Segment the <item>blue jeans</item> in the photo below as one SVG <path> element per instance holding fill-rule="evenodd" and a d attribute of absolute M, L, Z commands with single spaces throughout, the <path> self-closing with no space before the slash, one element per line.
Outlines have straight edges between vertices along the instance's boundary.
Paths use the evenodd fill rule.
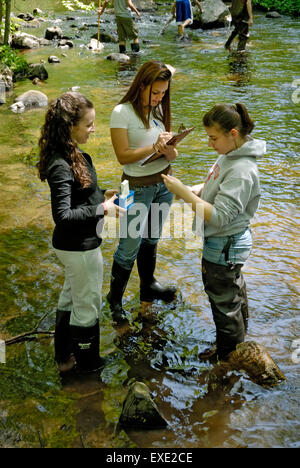
<path fill-rule="evenodd" d="M 120 242 L 114 256 L 115 261 L 124 269 L 131 270 L 138 253 L 142 241 L 143 242 L 153 244 L 157 244 L 161 236 L 163 225 L 168 215 L 173 199 L 173 195 L 167 189 L 164 183 L 158 183 L 153 185 L 134 188 L 135 196 L 134 205 L 129 209 L 127 214 L 120 219 Z"/>
<path fill-rule="evenodd" d="M 233 240 L 231 245 L 229 249 L 229 256 L 228 260 L 234 265 L 239 264 L 244 264 L 249 256 L 252 248 L 252 234 L 250 229 L 246 227 L 246 229 L 239 233 L 232 236 Z M 227 263 L 225 259 L 225 254 L 222 252 L 228 240 L 228 236 L 223 237 L 210 237 L 204 239 L 203 252 L 203 258 L 208 261 L 217 264 L 227 266 Z"/>

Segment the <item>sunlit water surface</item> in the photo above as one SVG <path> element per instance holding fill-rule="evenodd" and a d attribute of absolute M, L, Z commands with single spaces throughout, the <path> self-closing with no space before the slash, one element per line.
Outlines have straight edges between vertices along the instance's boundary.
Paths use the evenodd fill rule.
<path fill-rule="evenodd" d="M 176 42 L 176 27 L 172 23 L 163 37 L 158 34 L 169 15 L 160 7 L 159 14 L 144 14 L 139 25 L 141 33 L 141 53 L 125 66 L 105 59 L 109 53 L 118 51 L 118 44 L 106 44 L 103 54 L 94 54 L 82 47 L 97 30 L 95 26 L 84 31 L 72 28 L 72 24 L 97 24 L 94 15 L 74 12 L 75 21 L 65 21 L 67 13 L 56 11 L 56 15 L 37 30 L 27 31 L 40 36 L 50 22 L 61 26 L 65 34 L 74 38 L 75 46 L 62 57 L 60 49 L 49 47 L 27 52 L 26 57 L 31 64 L 54 54 L 61 58 L 61 64 L 46 65 L 50 78 L 38 88 L 52 99 L 75 85 L 94 102 L 96 110 L 96 131 L 84 149 L 93 156 L 101 187 L 118 187 L 121 173 L 110 143 L 109 126 L 110 113 L 143 62 L 155 58 L 176 67 L 172 88 L 173 129 L 180 125 L 195 126 L 194 132 L 180 144 L 180 154 L 174 165 L 174 174 L 187 184 L 202 182 L 216 155 L 209 149 L 201 123 L 202 115 L 217 102 L 245 102 L 256 123 L 253 136 L 267 140 L 268 153 L 259 163 L 263 199 L 252 224 L 254 243 L 252 254 L 244 268 L 248 291 L 251 316 L 248 339 L 264 345 L 288 379 L 275 388 L 264 389 L 240 374 L 232 375 L 224 387 L 208 390 L 205 377 L 214 364 L 199 360 L 198 353 L 214 341 L 214 329 L 209 306 L 201 280 L 201 242 L 187 237 L 188 231 L 166 233 L 160 243 L 156 277 L 165 282 L 176 284 L 180 293 L 175 305 L 155 304 L 146 311 L 140 309 L 138 298 L 138 274 L 134 269 L 125 297 L 132 321 L 130 329 L 113 329 L 106 304 L 102 311 L 101 350 L 109 359 L 100 383 L 97 377 L 60 379 L 53 363 L 53 344 L 51 339 L 41 339 L 7 347 L 6 364 L 0 364 L 0 446 L 171 447 L 299 447 L 299 367 L 297 349 L 300 345 L 299 316 L 299 212 L 298 208 L 299 178 L 299 105 L 295 96 L 295 81 L 299 76 L 299 22 L 287 17 L 268 21 L 262 13 L 257 13 L 248 50 L 244 57 L 228 56 L 223 47 L 229 31 L 225 28 L 215 31 L 188 31 L 192 42 Z M 49 313 L 41 324 L 41 329 L 53 329 L 57 299 L 63 279 L 61 267 L 51 250 L 52 226 L 48 187 L 37 180 L 33 165 L 37 152 L 37 142 L 45 111 L 41 110 L 14 114 L 8 109 L 15 96 L 34 87 L 29 81 L 16 83 L 14 92 L 0 109 L 0 184 L 1 194 L 0 221 L 0 271 L 1 279 L 0 304 L 1 338 L 7 338 L 32 329 L 43 315 Z M 115 429 L 131 379 L 141 380 L 150 387 L 160 409 L 169 423 L 168 429 L 147 431 Z M 102 244 L 105 265 L 104 296 L 108 291 L 112 258 L 118 240 L 108 237 Z M 100 26 L 108 32 L 114 30 L 113 16 L 106 15 L 106 22 Z M 182 210 L 181 202 L 176 202 L 177 209 Z"/>

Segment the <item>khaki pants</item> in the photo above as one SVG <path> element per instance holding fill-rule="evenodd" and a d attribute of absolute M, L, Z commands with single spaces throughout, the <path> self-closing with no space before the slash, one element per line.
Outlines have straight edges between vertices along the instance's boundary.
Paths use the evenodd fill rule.
<path fill-rule="evenodd" d="M 101 309 L 102 299 L 103 267 L 102 251 L 98 248 L 86 251 L 67 251 L 54 249 L 57 256 L 65 268 L 65 281 L 58 302 L 58 309 L 62 311 L 71 311 L 70 325 L 82 327 L 89 327 L 94 326 L 99 318 L 99 314 Z"/>

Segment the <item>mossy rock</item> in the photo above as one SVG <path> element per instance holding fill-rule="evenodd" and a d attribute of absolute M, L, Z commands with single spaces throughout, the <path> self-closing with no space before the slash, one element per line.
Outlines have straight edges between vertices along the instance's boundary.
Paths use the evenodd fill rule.
<path fill-rule="evenodd" d="M 168 424 L 157 408 L 157 406 L 151 397 L 150 389 L 142 382 L 135 382 L 130 386 L 128 394 L 123 404 L 123 407 L 119 422 L 124 426 L 129 427 L 135 427 L 148 429 L 162 427 L 166 427 Z"/>

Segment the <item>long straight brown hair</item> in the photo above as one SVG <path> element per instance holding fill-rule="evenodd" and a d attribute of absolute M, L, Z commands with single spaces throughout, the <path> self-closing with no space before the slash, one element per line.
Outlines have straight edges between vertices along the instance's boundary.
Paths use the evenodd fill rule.
<path fill-rule="evenodd" d="M 83 157 L 76 144 L 71 137 L 72 126 L 76 125 L 83 117 L 86 111 L 93 108 L 93 103 L 80 93 L 74 92 L 66 92 L 59 98 L 50 104 L 45 117 L 45 122 L 41 130 L 41 135 L 39 141 L 40 155 L 40 159 L 37 165 L 40 179 L 44 182 L 47 178 L 47 166 L 51 158 L 56 155 L 63 157 L 69 164 L 74 174 L 75 179 L 80 183 L 83 188 L 90 186 L 91 182 L 91 177 Z"/>
<path fill-rule="evenodd" d="M 170 87 L 170 85 L 172 74 L 168 67 L 164 64 L 158 61 L 151 60 L 143 64 L 139 70 L 127 92 L 120 102 L 120 104 L 129 102 L 131 103 L 136 114 L 142 121 L 145 127 L 149 130 L 150 126 L 149 121 L 151 110 L 154 117 L 164 123 L 166 131 L 171 131 Z M 160 104 L 154 108 L 150 107 L 152 88 L 155 81 L 165 81 L 169 83 L 168 88 Z M 143 111 L 143 105 L 141 97 L 141 94 L 145 87 L 150 86 L 149 103 L 149 110 L 148 115 L 145 115 Z"/>

